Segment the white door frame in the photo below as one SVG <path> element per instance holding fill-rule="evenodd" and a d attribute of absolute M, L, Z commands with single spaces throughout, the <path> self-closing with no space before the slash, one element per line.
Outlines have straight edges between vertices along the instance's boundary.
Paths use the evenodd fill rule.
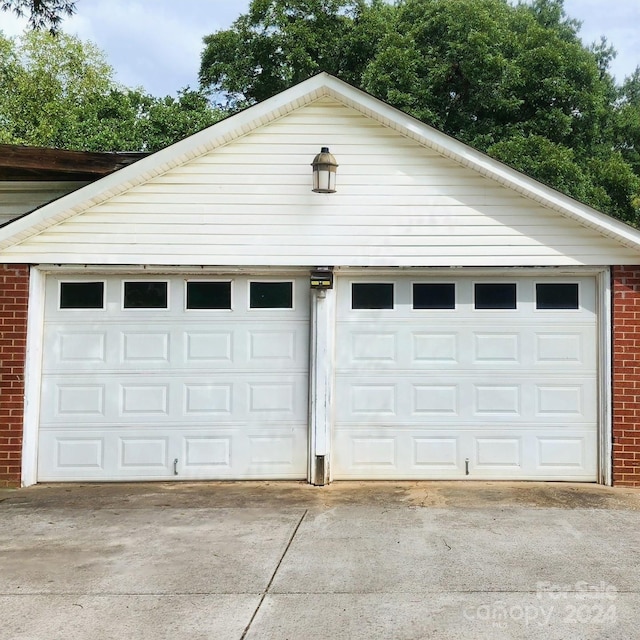
<path fill-rule="evenodd" d="M 35 484 L 37 480 L 37 464 L 41 392 L 45 297 L 46 274 L 39 268 L 31 266 L 29 276 L 29 286 L 26 351 L 24 382 L 25 386 L 24 395 L 23 436 L 21 486 L 26 487 Z"/>

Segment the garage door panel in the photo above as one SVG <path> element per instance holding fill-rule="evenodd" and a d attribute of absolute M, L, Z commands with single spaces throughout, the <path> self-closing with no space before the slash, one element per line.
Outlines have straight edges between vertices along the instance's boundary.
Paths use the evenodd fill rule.
<path fill-rule="evenodd" d="M 231 462 L 232 440 L 231 434 L 221 434 L 215 435 L 210 434 L 187 436 L 183 438 L 183 464 L 187 474 L 201 472 L 208 469 L 216 473 L 231 473 L 232 469 Z"/>
<path fill-rule="evenodd" d="M 64 363 L 71 367 L 80 366 L 87 363 L 92 367 L 106 363 L 106 353 L 107 333 L 102 330 L 83 330 L 69 331 L 62 328 L 49 328 L 45 335 L 46 361 L 60 364 Z"/>
<path fill-rule="evenodd" d="M 539 469 L 557 470 L 561 472 L 586 471 L 591 467 L 590 461 L 596 456 L 597 444 L 597 439 L 594 434 L 586 434 L 581 432 L 565 430 L 562 435 L 550 433 L 536 436 L 536 444 L 537 464 Z"/>
<path fill-rule="evenodd" d="M 412 416 L 443 416 L 458 417 L 460 413 L 459 386 L 454 383 L 447 384 L 442 382 L 435 382 L 429 383 L 425 382 L 415 382 L 411 383 L 412 399 L 411 410 Z"/>
<path fill-rule="evenodd" d="M 196 429 L 174 424 L 164 427 L 131 427 L 124 429 L 118 425 L 111 425 L 97 431 L 85 424 L 73 429 L 46 430 L 42 432 L 40 441 L 39 474 L 40 481 L 69 480 L 104 480 L 107 473 L 114 480 L 141 479 L 179 479 L 296 478 L 303 477 L 306 471 L 306 429 L 296 424 L 272 426 L 267 430 L 236 423 L 232 425 L 218 425 Z"/>
<path fill-rule="evenodd" d="M 594 278 L 568 278 L 578 286 L 580 304 L 578 309 L 536 309 L 537 284 L 563 282 L 555 278 L 445 278 L 456 290 L 455 308 L 433 310 L 412 308 L 411 286 L 420 279 L 409 277 L 379 279 L 394 286 L 394 309 L 351 309 L 352 283 L 377 281 L 375 277 L 338 279 L 338 303 L 335 402 L 334 478 L 466 477 L 467 458 L 470 477 L 495 478 L 534 478 L 595 480 L 597 464 L 598 377 L 597 372 L 597 327 L 595 310 L 595 287 Z M 474 309 L 475 284 L 508 281 L 516 284 L 516 309 Z M 436 282 L 423 277 L 422 282 Z"/>
<path fill-rule="evenodd" d="M 41 428 L 46 429 L 56 425 L 83 424 L 90 420 L 94 424 L 113 424 L 132 425 L 150 423 L 218 422 L 222 420 L 264 423 L 267 429 L 268 423 L 291 422 L 303 423 L 306 419 L 307 382 L 305 375 L 281 376 L 277 382 L 265 383 L 263 378 L 248 379 L 241 373 L 231 376 L 210 377 L 207 382 L 199 378 L 176 381 L 165 376 L 116 377 L 112 376 L 101 383 L 87 383 L 86 379 L 78 376 L 68 377 L 63 381 L 45 380 L 42 390 L 42 400 L 47 412 L 41 422 Z"/>
<path fill-rule="evenodd" d="M 454 436 L 436 435 L 431 436 L 425 435 L 417 435 L 412 438 L 413 442 L 413 455 L 412 466 L 417 469 L 421 468 L 428 472 L 431 471 L 444 470 L 452 472 L 460 470 L 459 438 Z"/>
<path fill-rule="evenodd" d="M 517 372 L 524 368 L 548 369 L 551 374 L 559 369 L 578 371 L 584 366 L 586 371 L 592 371 L 596 356 L 597 341 L 596 328 L 593 324 L 582 326 L 558 324 L 548 328 L 533 326 L 531 321 L 525 324 L 511 323 L 507 325 L 512 331 L 501 332 L 495 330 L 499 323 L 493 321 L 488 329 L 468 328 L 451 331 L 451 321 L 439 328 L 426 321 L 415 327 L 410 321 L 402 320 L 402 327 L 398 328 L 399 320 L 394 323 L 382 322 L 377 324 L 364 323 L 362 328 L 356 329 L 349 324 L 340 322 L 336 351 L 336 363 L 339 370 L 389 370 L 404 369 L 428 371 L 467 368 L 475 371 L 480 367 L 486 370 Z"/>
<path fill-rule="evenodd" d="M 194 417 L 214 416 L 219 419 L 226 417 L 231 417 L 234 397 L 233 390 L 233 385 L 229 383 L 222 383 L 194 381 L 183 383 L 183 411 L 185 416 Z"/>
<path fill-rule="evenodd" d="M 365 429 L 345 428 L 336 433 L 334 441 L 334 476 L 336 480 L 352 478 L 357 479 L 371 479 L 374 472 L 377 478 L 401 479 L 422 478 L 458 478 L 464 475 L 464 464 L 461 458 L 459 442 L 461 436 L 453 436 L 441 430 L 428 435 L 414 428 L 387 424 Z"/>
<path fill-rule="evenodd" d="M 124 470 L 133 469 L 137 471 L 143 470 L 166 470 L 169 465 L 169 437 L 160 437 L 157 435 L 130 435 L 119 438 L 119 467 Z"/>
<path fill-rule="evenodd" d="M 474 437 L 474 454 L 473 467 L 474 472 L 486 470 L 501 470 L 509 469 L 513 472 L 517 472 L 523 465 L 523 436 L 519 435 L 501 436 L 484 435 Z"/>
<path fill-rule="evenodd" d="M 136 367 L 144 366 L 150 364 L 170 365 L 171 360 L 170 355 L 170 341 L 171 336 L 170 331 L 153 331 L 138 329 L 119 332 L 120 352 L 120 362 L 124 364 L 130 364 Z"/>
<path fill-rule="evenodd" d="M 335 401 L 336 419 L 338 423 L 386 423 L 392 415 L 397 423 L 416 423 L 428 430 L 433 422 L 445 422 L 453 425 L 471 422 L 476 424 L 491 423 L 503 423 L 515 427 L 521 424 L 557 424 L 560 417 L 564 425 L 581 424 L 592 425 L 597 408 L 597 381 L 591 377 L 582 380 L 576 376 L 568 384 L 566 377 L 550 373 L 544 376 L 544 382 L 537 383 L 521 372 L 516 376 L 485 376 L 486 382 L 476 382 L 477 376 L 469 372 L 463 372 L 456 376 L 449 373 L 417 376 L 413 373 L 397 371 L 393 381 L 381 374 L 365 376 L 358 372 L 348 376 L 340 375 L 336 380 Z"/>
<path fill-rule="evenodd" d="M 215 330 L 202 328 L 183 332 L 182 338 L 184 361 L 190 368 L 209 368 L 213 362 L 218 367 L 232 367 L 234 362 L 233 337 L 233 331 L 220 329 Z"/>
<path fill-rule="evenodd" d="M 148 278 L 168 282 L 169 308 L 156 311 L 123 308 L 121 301 L 123 277 L 105 276 L 106 310 L 60 310 L 57 306 L 58 283 L 54 277 L 47 284 L 47 294 L 40 430 L 39 479 L 54 479 L 254 478 L 305 477 L 307 462 L 308 333 L 308 285 L 303 278 L 294 283 L 295 309 L 249 309 L 247 276 L 232 279 L 233 310 L 184 310 L 184 277 Z"/>
<path fill-rule="evenodd" d="M 424 431 L 395 424 L 365 429 L 345 428 L 336 433 L 334 455 L 334 479 L 371 479 L 374 472 L 378 478 L 399 479 L 491 479 L 509 477 L 524 479 L 554 478 L 578 481 L 593 481 L 593 463 L 596 453 L 596 437 L 583 431 L 567 430 L 561 437 L 556 429 L 550 428 L 542 432 L 537 425 L 519 429 L 509 434 L 486 425 L 483 433 L 473 426 L 459 427 L 453 434 L 450 429 L 434 428 L 427 435 Z"/>
<path fill-rule="evenodd" d="M 259 324 L 274 327 L 254 330 L 255 321 L 236 322 L 226 327 L 215 323 L 215 329 L 210 326 L 188 330 L 150 330 L 147 323 L 129 323 L 125 325 L 116 318 L 104 323 L 101 329 L 88 329 L 81 324 L 48 323 L 45 330 L 44 373 L 54 372 L 93 371 L 99 370 L 138 371 L 148 369 L 173 371 L 177 368 L 188 370 L 198 369 L 233 370 L 241 367 L 268 371 L 275 367 L 292 367 L 304 372 L 307 368 L 308 350 L 308 333 L 307 320 L 275 322 L 273 318 Z"/>

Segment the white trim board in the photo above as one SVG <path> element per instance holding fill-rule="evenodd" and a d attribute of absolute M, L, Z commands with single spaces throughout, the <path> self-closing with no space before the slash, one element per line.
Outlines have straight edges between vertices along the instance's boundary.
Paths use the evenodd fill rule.
<path fill-rule="evenodd" d="M 29 277 L 29 288 L 27 334 L 27 344 L 25 364 L 24 410 L 23 423 L 23 437 L 21 486 L 26 487 L 35 484 L 37 480 L 38 439 L 40 416 L 40 407 L 42 372 L 42 362 L 46 276 L 39 268 L 31 267 Z"/>

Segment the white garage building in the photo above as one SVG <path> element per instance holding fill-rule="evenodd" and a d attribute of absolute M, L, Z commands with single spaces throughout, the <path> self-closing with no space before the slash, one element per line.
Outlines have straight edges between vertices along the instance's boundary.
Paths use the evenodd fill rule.
<path fill-rule="evenodd" d="M 640 236 L 635 230 L 548 188 L 324 73 L 41 208 L 0 229 L 1 262 L 31 265 L 22 481 L 201 479 L 306 479 L 317 484 L 343 479 L 523 479 L 609 482 L 611 473 L 610 266 L 640 263 Z M 338 162 L 336 193 L 312 193 L 310 163 L 322 146 L 328 146 Z"/>

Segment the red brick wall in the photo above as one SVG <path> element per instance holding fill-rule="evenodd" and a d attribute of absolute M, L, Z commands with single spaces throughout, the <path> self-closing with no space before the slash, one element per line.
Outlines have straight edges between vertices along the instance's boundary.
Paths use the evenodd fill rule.
<path fill-rule="evenodd" d="M 612 268 L 613 301 L 612 305 L 613 321 L 613 480 L 616 486 L 640 486 L 640 266 L 620 266 Z"/>
<path fill-rule="evenodd" d="M 0 449 L 0 486 L 19 486 L 21 477 L 21 466 L 24 398 L 24 378 L 26 347 L 29 274 L 29 267 L 24 265 L 0 265 Z"/>

